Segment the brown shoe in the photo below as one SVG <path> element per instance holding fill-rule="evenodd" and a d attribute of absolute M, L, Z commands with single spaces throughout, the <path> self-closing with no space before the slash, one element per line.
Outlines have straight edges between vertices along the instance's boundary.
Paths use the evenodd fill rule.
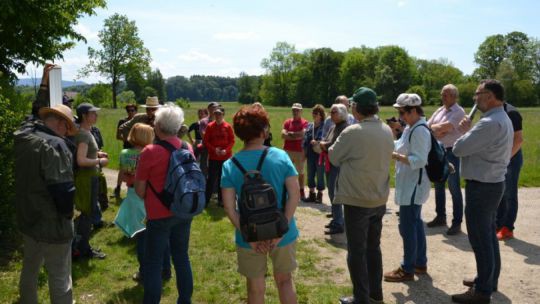
<path fill-rule="evenodd" d="M 427 223 L 426 226 L 430 228 L 441 226 L 446 226 L 446 218 L 444 217 L 436 216 L 433 220 Z"/>
<path fill-rule="evenodd" d="M 464 293 L 460 294 L 456 294 L 452 295 L 452 301 L 457 303 L 474 304 L 489 304 L 491 299 L 491 296 L 483 294 L 480 293 L 475 291 L 474 288 L 470 288 L 469 290 Z"/>
<path fill-rule="evenodd" d="M 390 272 L 385 273 L 384 276 L 384 280 L 388 282 L 396 282 L 413 281 L 414 279 L 414 274 L 405 272 L 401 267 L 398 268 Z"/>
<path fill-rule="evenodd" d="M 427 274 L 427 266 L 415 266 L 414 268 L 415 274 L 419 275 L 426 274 Z"/>

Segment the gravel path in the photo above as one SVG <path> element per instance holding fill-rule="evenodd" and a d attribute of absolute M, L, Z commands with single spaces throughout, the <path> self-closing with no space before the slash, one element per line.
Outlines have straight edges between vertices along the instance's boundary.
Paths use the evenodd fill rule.
<path fill-rule="evenodd" d="M 414 282 L 402 283 L 383 283 L 384 295 L 386 303 L 451 303 L 450 294 L 465 292 L 465 287 L 461 285 L 462 278 L 474 276 L 475 272 L 474 256 L 468 241 L 464 223 L 462 227 L 464 233 L 454 236 L 446 236 L 444 227 L 426 228 L 428 252 L 428 275 L 417 276 Z M 519 192 L 520 206 L 515 232 L 515 238 L 501 243 L 502 268 L 499 283 L 499 292 L 493 294 L 492 303 L 540 304 L 540 209 L 537 205 L 540 201 L 540 188 L 521 188 Z M 325 205 L 301 204 L 296 216 L 302 239 L 313 240 L 323 258 L 318 266 L 326 269 L 345 270 L 336 272 L 334 279 L 336 284 L 351 285 L 346 262 L 346 242 L 345 235 L 325 236 L 323 227 L 327 222 L 325 215 L 330 209 L 328 196 L 325 196 Z M 398 231 L 398 218 L 395 212 L 399 209 L 393 203 L 393 191 L 392 191 L 387 213 L 383 219 L 384 223 L 381 242 L 384 272 L 398 267 L 402 257 L 402 241 Z M 433 190 L 422 212 L 424 221 L 429 221 L 436 215 Z M 104 169 L 110 188 L 114 187 L 116 180 L 116 171 Z M 447 193 L 447 211 L 451 211 L 450 194 Z"/>

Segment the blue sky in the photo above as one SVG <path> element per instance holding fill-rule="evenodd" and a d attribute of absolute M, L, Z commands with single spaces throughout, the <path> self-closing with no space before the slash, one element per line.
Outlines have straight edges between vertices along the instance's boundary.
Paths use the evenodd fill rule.
<path fill-rule="evenodd" d="M 164 77 L 200 74 L 205 75 L 236 76 L 243 71 L 249 74 L 261 74 L 265 71 L 260 66 L 261 60 L 269 55 L 277 41 L 286 41 L 294 45 L 299 52 L 309 48 L 329 47 L 339 52 L 363 45 L 374 47 L 385 45 L 398 45 L 406 49 L 411 56 L 427 59 L 446 58 L 465 73 L 469 74 L 475 69 L 474 54 L 481 42 L 489 35 L 520 31 L 531 37 L 540 38 L 540 1 L 493 1 L 437 0 L 429 1 L 413 0 L 347 1 L 243 0 L 209 1 L 109 0 L 106 9 L 97 10 L 97 15 L 81 18 L 76 28 L 88 39 L 87 44 L 81 43 L 64 54 L 65 61 L 56 62 L 63 67 L 63 80 L 74 80 L 78 70 L 88 62 L 87 46 L 99 48 L 97 33 L 102 28 L 104 19 L 115 13 L 123 14 L 137 23 L 139 36 L 150 51 L 152 58 L 151 67 L 160 69 Z M 97 74 L 79 80 L 89 82 L 106 81 Z"/>

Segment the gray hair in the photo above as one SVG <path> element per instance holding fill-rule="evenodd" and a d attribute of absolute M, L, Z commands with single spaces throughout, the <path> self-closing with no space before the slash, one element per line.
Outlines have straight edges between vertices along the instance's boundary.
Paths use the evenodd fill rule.
<path fill-rule="evenodd" d="M 348 110 L 346 106 L 340 103 L 336 104 L 334 104 L 332 105 L 330 110 L 337 110 L 339 118 L 343 121 L 346 121 L 348 118 Z"/>
<path fill-rule="evenodd" d="M 341 96 L 337 96 L 334 103 L 337 104 L 343 104 L 347 106 L 349 105 L 349 99 L 344 95 L 339 95 Z"/>
<path fill-rule="evenodd" d="M 154 123 L 155 127 L 159 128 L 160 131 L 166 135 L 176 135 L 178 132 L 184 121 L 184 113 L 182 109 L 176 105 L 170 102 L 168 102 L 163 106 L 158 109 L 155 114 L 155 118 Z"/>
<path fill-rule="evenodd" d="M 443 87 L 441 91 L 441 92 L 448 91 L 452 94 L 452 96 L 457 98 L 459 97 L 459 93 L 458 89 L 455 85 L 451 84 L 448 84 L 444 86 Z"/>

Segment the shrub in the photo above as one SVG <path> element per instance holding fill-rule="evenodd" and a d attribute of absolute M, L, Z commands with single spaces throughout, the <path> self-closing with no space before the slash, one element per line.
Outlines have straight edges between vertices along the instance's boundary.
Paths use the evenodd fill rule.
<path fill-rule="evenodd" d="M 182 108 L 182 109 L 186 109 L 190 108 L 190 102 L 189 98 L 187 99 L 182 98 L 178 98 L 177 100 L 176 98 L 175 104 Z"/>

